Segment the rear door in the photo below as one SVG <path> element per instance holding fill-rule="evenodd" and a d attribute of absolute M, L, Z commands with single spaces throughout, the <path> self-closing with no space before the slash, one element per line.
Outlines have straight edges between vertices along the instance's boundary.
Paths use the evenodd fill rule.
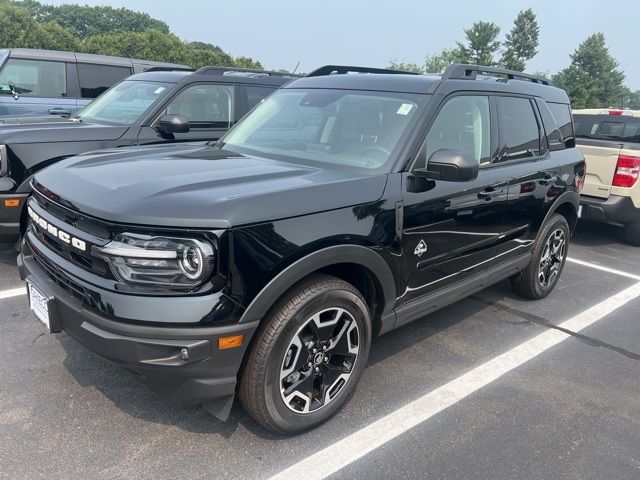
<path fill-rule="evenodd" d="M 620 111 L 614 110 L 615 114 L 582 114 L 578 112 L 574 113 L 577 145 L 585 156 L 587 167 L 585 184 L 581 194 L 607 199 L 610 194 L 619 156 L 624 153 L 622 149 L 640 146 L 640 118 L 629 115 L 625 115 Z"/>

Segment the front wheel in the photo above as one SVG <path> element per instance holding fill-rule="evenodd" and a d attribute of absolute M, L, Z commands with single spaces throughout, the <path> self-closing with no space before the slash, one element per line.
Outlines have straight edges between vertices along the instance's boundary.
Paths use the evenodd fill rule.
<path fill-rule="evenodd" d="M 518 294 L 531 299 L 540 299 L 546 297 L 553 289 L 557 283 L 564 267 L 568 253 L 570 230 L 566 218 L 558 214 L 554 214 L 540 232 L 534 246 L 531 259 L 526 268 L 512 279 L 513 288 Z"/>
<path fill-rule="evenodd" d="M 267 428 L 278 433 L 299 433 L 324 422 L 340 410 L 353 393 L 367 361 L 371 340 L 371 323 L 368 308 L 359 291 L 347 282 L 327 275 L 314 275 L 294 288 L 277 304 L 261 326 L 246 360 L 240 380 L 239 397 L 244 407 L 253 418 Z"/>

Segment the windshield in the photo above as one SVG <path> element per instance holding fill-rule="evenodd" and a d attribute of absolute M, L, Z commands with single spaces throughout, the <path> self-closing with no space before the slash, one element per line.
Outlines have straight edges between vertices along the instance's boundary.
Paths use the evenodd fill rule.
<path fill-rule="evenodd" d="M 576 137 L 581 138 L 604 139 L 632 142 L 640 142 L 640 118 L 626 115 L 602 115 L 574 114 L 574 118 Z"/>
<path fill-rule="evenodd" d="M 424 101 L 425 95 L 380 92 L 310 89 L 284 89 L 278 91 L 264 101 L 222 139 L 221 145 L 224 149 L 244 153 L 254 153 L 268 158 L 293 160 L 309 164 L 320 162 L 369 169 L 379 169 L 387 163 L 411 121 Z"/>
<path fill-rule="evenodd" d="M 77 113 L 74 117 L 86 121 L 95 121 L 123 125 L 130 125 L 134 123 L 144 114 L 146 110 L 161 99 L 165 97 L 173 85 L 172 83 L 125 80 L 109 89 Z"/>

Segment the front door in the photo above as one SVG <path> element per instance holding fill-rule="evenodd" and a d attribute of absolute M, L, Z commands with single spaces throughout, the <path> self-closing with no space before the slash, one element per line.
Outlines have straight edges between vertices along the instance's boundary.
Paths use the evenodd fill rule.
<path fill-rule="evenodd" d="M 465 182 L 450 182 L 438 180 L 423 180 L 421 188 L 416 188 L 416 179 L 409 173 L 403 174 L 403 222 L 402 227 L 403 249 L 403 275 L 406 286 L 398 302 L 398 306 L 452 285 L 486 271 L 495 255 L 495 250 L 503 229 L 507 205 L 508 179 L 501 168 L 489 168 L 493 155 L 497 132 L 492 131 L 492 113 L 494 102 L 490 96 L 480 95 L 459 95 L 445 101 L 427 135 L 414 168 L 428 166 L 428 159 L 436 151 L 442 149 L 464 150 L 472 154 L 481 165 L 477 179 Z"/>

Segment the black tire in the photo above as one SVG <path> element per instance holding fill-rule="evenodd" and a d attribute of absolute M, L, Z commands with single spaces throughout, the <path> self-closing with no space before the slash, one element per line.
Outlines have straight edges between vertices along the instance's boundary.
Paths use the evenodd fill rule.
<path fill-rule="evenodd" d="M 360 292 L 350 284 L 335 277 L 317 274 L 310 277 L 294 287 L 276 303 L 257 331 L 243 366 L 239 387 L 239 398 L 246 411 L 259 423 L 271 431 L 282 434 L 298 433 L 323 423 L 339 411 L 352 395 L 366 364 L 371 341 L 371 322 L 368 308 Z M 349 346 L 357 351 L 351 362 L 335 353 L 328 362 L 330 350 L 323 359 L 326 364 L 316 364 L 316 355 L 311 356 L 311 344 L 326 349 L 328 340 L 313 342 L 300 342 L 300 352 L 291 359 L 291 351 L 297 347 L 292 343 L 301 338 L 304 332 L 318 331 L 329 332 L 330 327 L 318 326 L 311 319 L 322 312 L 335 309 L 338 323 L 332 330 L 336 330 L 341 323 L 345 325 L 336 338 L 346 338 L 347 346 L 351 345 L 355 338 L 356 347 Z M 330 368 L 343 370 L 350 363 L 351 368 L 348 378 L 343 382 L 340 378 L 326 392 L 323 387 L 324 400 L 314 405 L 322 405 L 313 411 L 294 411 L 294 406 L 304 410 L 307 403 L 311 408 L 315 388 L 310 391 L 304 408 L 298 404 L 300 399 L 296 396 L 286 404 L 285 398 L 287 381 L 294 374 L 308 379 L 314 374 L 311 384 L 315 385 L 334 374 L 329 372 Z M 298 370 L 287 373 L 287 359 L 293 364 L 302 363 L 301 369 L 306 369 L 309 362 L 316 366 L 310 367 L 308 376 Z M 331 363 L 336 360 L 344 362 L 334 367 Z M 293 381 L 289 388 L 302 383 Z M 327 400 L 334 388 L 339 389 Z M 331 325 L 333 319 L 326 324 Z"/>
<path fill-rule="evenodd" d="M 557 283 L 564 267 L 568 253 L 570 230 L 568 223 L 565 217 L 558 214 L 554 214 L 539 233 L 534 245 L 531 260 L 525 269 L 519 274 L 512 278 L 512 285 L 515 292 L 527 298 L 536 300 L 546 297 L 553 289 Z M 553 276 L 550 275 L 545 278 L 544 272 L 548 270 L 542 267 L 543 256 L 546 256 L 548 246 L 552 236 L 557 236 L 560 231 L 564 238 L 564 248 L 559 261 L 550 261 L 549 266 L 549 270 L 553 270 Z"/>
<path fill-rule="evenodd" d="M 625 238 L 626 242 L 632 245 L 636 246 L 640 246 L 640 219 L 630 223 L 625 224 Z"/>

